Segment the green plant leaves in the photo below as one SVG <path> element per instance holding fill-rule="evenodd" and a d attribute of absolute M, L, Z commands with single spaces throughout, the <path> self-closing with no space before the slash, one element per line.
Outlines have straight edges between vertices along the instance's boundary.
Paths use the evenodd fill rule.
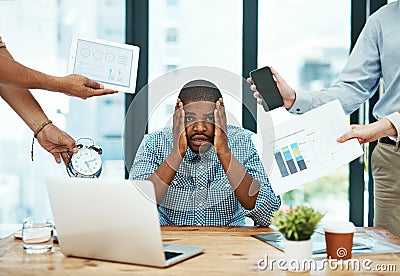
<path fill-rule="evenodd" d="M 315 228 L 320 221 L 324 216 L 324 214 L 317 211 L 314 208 L 303 205 L 299 205 L 289 212 L 285 212 L 281 210 L 275 211 L 273 215 L 271 223 L 278 227 L 278 231 L 284 235 L 286 239 L 291 240 L 309 240 L 315 229 Z"/>

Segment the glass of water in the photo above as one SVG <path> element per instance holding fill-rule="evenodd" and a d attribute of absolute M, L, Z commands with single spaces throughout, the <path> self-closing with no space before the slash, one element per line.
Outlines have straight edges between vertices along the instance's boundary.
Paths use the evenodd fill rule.
<path fill-rule="evenodd" d="M 44 253 L 52 250 L 53 244 L 53 234 L 54 226 L 53 222 L 49 219 L 42 219 L 36 220 L 32 218 L 27 218 L 23 220 L 22 231 L 22 240 L 24 251 L 29 254 Z"/>

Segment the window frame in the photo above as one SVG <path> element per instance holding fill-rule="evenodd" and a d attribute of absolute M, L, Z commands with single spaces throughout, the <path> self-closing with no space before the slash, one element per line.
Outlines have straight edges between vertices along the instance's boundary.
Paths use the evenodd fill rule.
<path fill-rule="evenodd" d="M 148 82 L 149 12 L 149 0 L 136 0 L 134 1 L 126 1 L 126 43 L 138 45 L 141 49 L 139 61 L 139 68 L 136 92 L 140 91 Z M 138 96 L 141 99 L 135 99 L 133 112 L 129 112 L 131 116 L 126 120 L 125 131 L 125 146 L 124 144 L 126 169 L 125 175 L 128 179 L 129 170 L 131 166 L 137 150 L 143 138 L 143 133 L 135 133 L 135 129 L 145 129 L 147 134 L 147 121 L 141 119 L 140 114 L 148 114 L 148 96 L 145 92 L 138 95 L 126 95 L 125 110 L 126 113 L 134 97 Z M 242 57 L 242 75 L 246 80 L 248 72 L 257 67 L 258 49 L 258 0 L 243 0 Z M 364 189 L 365 185 L 364 176 L 364 159 L 360 158 L 350 162 L 349 183 L 349 204 L 350 220 L 357 226 L 363 226 L 364 216 Z M 383 5 L 387 4 L 387 0 L 375 0 L 363 1 L 351 0 L 351 49 L 352 49 L 366 21 L 367 13 L 371 14 Z M 253 97 L 247 93 L 243 93 L 242 118 L 243 127 L 256 132 L 257 127 L 256 116 L 256 102 Z M 369 194 L 368 205 L 368 226 L 372 226 L 373 222 L 374 207 L 373 196 L 373 179 L 369 169 L 368 190 Z M 369 100 L 368 116 L 371 123 L 374 119 L 372 113 L 373 106 L 379 98 L 379 92 L 374 97 Z M 352 124 L 364 123 L 360 118 L 360 109 L 350 115 L 350 120 Z M 368 161 L 376 143 L 371 143 L 369 147 L 368 156 Z M 249 86 L 244 81 L 243 86 Z"/>

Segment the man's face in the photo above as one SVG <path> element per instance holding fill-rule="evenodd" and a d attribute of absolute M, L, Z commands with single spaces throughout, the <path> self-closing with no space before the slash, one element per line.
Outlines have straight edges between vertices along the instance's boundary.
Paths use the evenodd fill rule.
<path fill-rule="evenodd" d="M 214 115 L 215 103 L 206 101 L 199 101 L 197 102 L 191 102 L 185 103 L 184 107 L 185 115 L 185 126 L 188 143 L 188 146 L 195 152 L 204 152 L 208 150 L 213 143 L 215 125 L 214 124 Z"/>

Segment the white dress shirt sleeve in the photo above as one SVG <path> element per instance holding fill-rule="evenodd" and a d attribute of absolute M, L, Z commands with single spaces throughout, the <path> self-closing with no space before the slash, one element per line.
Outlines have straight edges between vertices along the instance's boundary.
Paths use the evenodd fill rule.
<path fill-rule="evenodd" d="M 399 112 L 395 112 L 385 117 L 386 118 L 392 123 L 395 128 L 397 132 L 397 135 L 395 136 L 389 136 L 391 139 L 396 141 L 396 142 L 400 141 L 400 114 Z"/>

